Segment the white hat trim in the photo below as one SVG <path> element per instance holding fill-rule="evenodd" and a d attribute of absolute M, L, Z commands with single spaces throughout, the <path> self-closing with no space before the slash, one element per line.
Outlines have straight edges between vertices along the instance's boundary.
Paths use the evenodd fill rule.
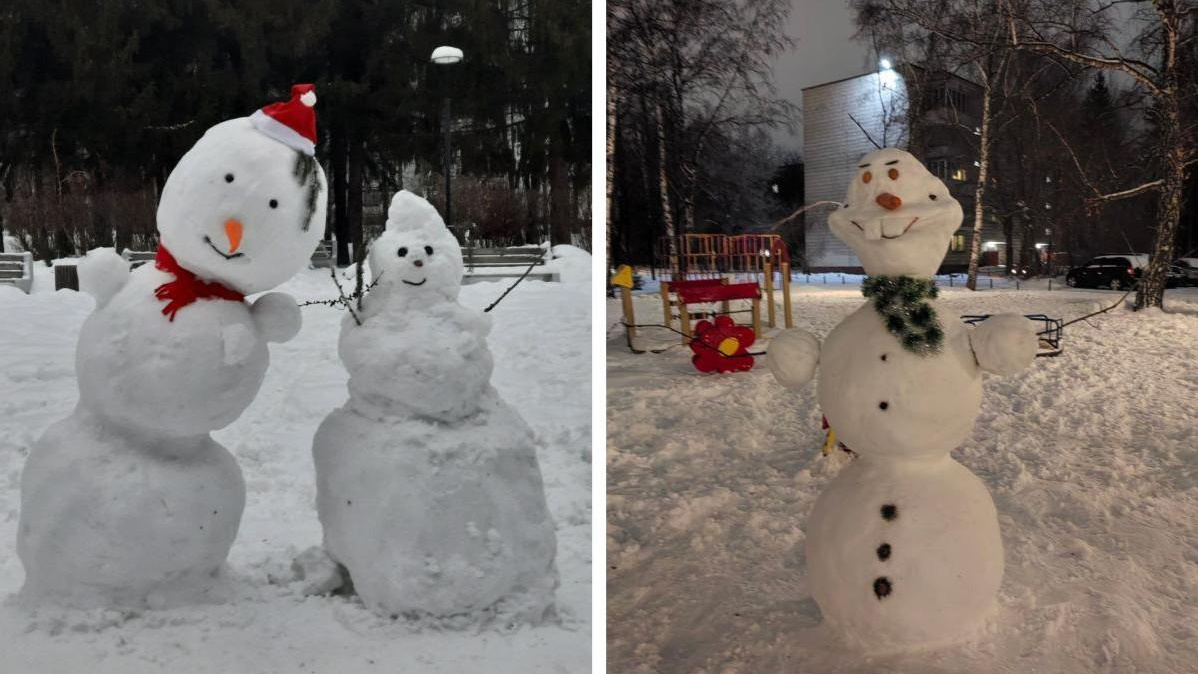
<path fill-rule="evenodd" d="M 251 122 L 255 128 L 267 136 L 309 156 L 314 156 L 315 152 L 314 143 L 289 126 L 264 113 L 259 108 L 250 117 Z"/>

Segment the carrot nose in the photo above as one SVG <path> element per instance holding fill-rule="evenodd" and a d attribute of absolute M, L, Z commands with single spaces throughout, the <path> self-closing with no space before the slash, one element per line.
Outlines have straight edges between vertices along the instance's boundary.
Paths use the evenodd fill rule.
<path fill-rule="evenodd" d="M 232 253 L 236 252 L 240 245 L 243 233 L 243 226 L 237 219 L 228 219 L 225 224 L 225 230 L 230 245 L 229 252 Z"/>
<path fill-rule="evenodd" d="M 875 200 L 877 204 L 888 210 L 894 210 L 898 208 L 902 205 L 902 200 L 898 196 L 888 193 L 882 193 L 877 196 Z"/>

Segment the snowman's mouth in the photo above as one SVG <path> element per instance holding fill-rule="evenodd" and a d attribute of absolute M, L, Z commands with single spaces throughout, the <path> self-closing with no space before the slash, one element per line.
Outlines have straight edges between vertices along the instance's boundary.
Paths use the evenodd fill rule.
<path fill-rule="evenodd" d="M 231 254 L 227 254 L 214 245 L 209 236 L 205 235 L 204 240 L 214 251 L 226 259 L 229 260 L 241 257 L 244 257 L 244 253 L 240 252 Z"/>
<path fill-rule="evenodd" d="M 900 233 L 896 234 L 885 234 L 886 229 L 885 226 L 887 220 L 883 219 L 880 224 L 879 231 L 881 238 L 891 240 L 899 238 L 906 234 L 911 228 L 921 217 L 915 216 L 905 225 Z M 857 221 L 849 221 L 861 231 L 865 234 L 865 230 Z"/>
<path fill-rule="evenodd" d="M 409 281 L 405 279 L 401 279 L 403 283 L 413 286 L 420 286 L 426 283 L 427 278 L 417 282 Z"/>

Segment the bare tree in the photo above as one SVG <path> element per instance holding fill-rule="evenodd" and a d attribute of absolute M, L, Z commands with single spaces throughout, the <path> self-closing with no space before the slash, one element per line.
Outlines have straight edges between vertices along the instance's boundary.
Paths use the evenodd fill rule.
<path fill-rule="evenodd" d="M 1062 77 L 1045 77 L 1062 69 L 1049 59 L 1029 64 L 1016 63 L 1016 51 L 1002 22 L 995 20 L 999 0 L 855 0 L 859 25 L 891 48 L 916 52 L 915 57 L 925 73 L 910 79 L 917 88 L 923 79 L 934 78 L 936 69 L 958 74 L 977 85 L 982 96 L 976 123 L 965 124 L 959 110 L 953 109 L 954 122 L 975 138 L 977 153 L 977 178 L 974 195 L 967 287 L 975 290 L 984 227 L 989 209 L 992 166 L 996 141 L 1007 127 L 1026 118 L 1027 102 L 1050 95 L 1063 83 Z M 920 119 L 909 117 L 913 137 L 919 137 Z M 923 106 L 912 106 L 913 115 L 921 115 Z"/>
<path fill-rule="evenodd" d="M 1194 77 L 1197 5 L 1180 0 L 1002 0 L 1001 16 L 1015 48 L 1064 59 L 1089 68 L 1121 73 L 1142 89 L 1152 104 L 1145 111 L 1155 130 L 1155 177 L 1139 184 L 1108 192 L 1098 189 L 1069 144 L 1065 144 L 1079 173 L 1091 188 L 1090 203 L 1097 206 L 1151 192 L 1157 194 L 1156 232 L 1150 262 L 1137 291 L 1135 308 L 1161 307 L 1180 217 L 1186 170 L 1198 156 L 1194 143 L 1195 123 L 1193 111 L 1198 79 Z M 1114 25 L 1127 19 L 1115 13 L 1127 5 L 1136 8 L 1136 18 L 1145 25 L 1134 45 L 1126 49 L 1115 42 Z"/>
<path fill-rule="evenodd" d="M 660 231 L 667 236 L 695 231 L 704 160 L 717 136 L 732 137 L 742 130 L 788 124 L 794 115 L 794 105 L 778 97 L 770 76 L 774 56 L 791 45 L 783 30 L 790 5 L 787 0 L 614 0 L 608 4 L 609 79 L 619 100 L 629 102 L 627 107 L 640 110 L 640 115 L 619 114 L 614 134 L 640 146 L 626 148 L 640 156 L 644 179 L 653 182 L 654 210 L 660 219 Z"/>

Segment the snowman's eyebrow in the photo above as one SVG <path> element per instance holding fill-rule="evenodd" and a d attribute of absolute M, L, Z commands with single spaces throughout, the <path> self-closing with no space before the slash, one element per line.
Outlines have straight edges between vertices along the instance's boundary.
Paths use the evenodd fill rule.
<path fill-rule="evenodd" d="M 865 164 L 859 165 L 858 168 L 866 168 L 870 166 L 869 162 Z"/>
<path fill-rule="evenodd" d="M 885 165 L 893 165 L 898 163 L 900 161 L 898 160 L 895 160 L 887 162 L 886 163 Z"/>

